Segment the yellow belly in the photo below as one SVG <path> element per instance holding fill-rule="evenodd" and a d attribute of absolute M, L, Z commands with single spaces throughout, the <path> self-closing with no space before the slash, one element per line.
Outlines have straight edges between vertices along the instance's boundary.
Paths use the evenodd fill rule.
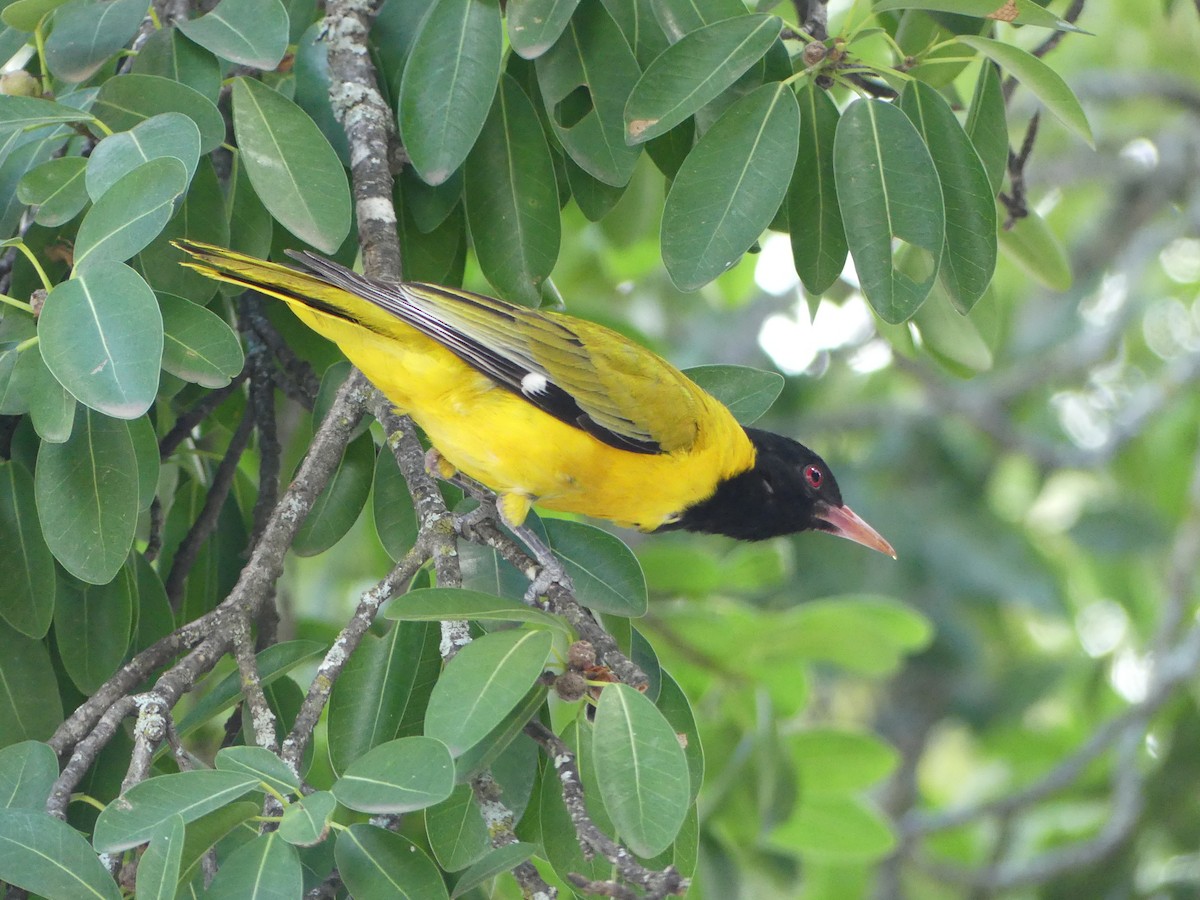
<path fill-rule="evenodd" d="M 521 494 L 545 508 L 609 520 L 624 526 L 650 530 L 665 524 L 685 508 L 712 495 L 718 480 L 749 468 L 754 456 L 748 440 L 729 442 L 701 442 L 690 452 L 643 454 L 619 450 L 555 418 L 491 381 L 435 342 L 402 324 L 400 334 L 382 336 L 297 308 L 308 324 L 337 342 L 348 356 L 401 412 L 409 414 L 452 466 L 501 494 Z"/>

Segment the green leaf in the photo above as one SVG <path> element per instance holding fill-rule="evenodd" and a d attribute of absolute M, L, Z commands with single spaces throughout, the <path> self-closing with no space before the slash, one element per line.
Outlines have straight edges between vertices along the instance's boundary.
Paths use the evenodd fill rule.
<path fill-rule="evenodd" d="M 538 57 L 553 45 L 567 25 L 580 0 L 509 0 L 506 11 L 508 36 L 513 48 L 521 57 L 531 60 Z"/>
<path fill-rule="evenodd" d="M 328 791 L 318 791 L 302 797 L 286 809 L 279 826 L 278 833 L 285 841 L 298 846 L 312 846 L 324 840 L 337 805 L 334 795 Z"/>
<path fill-rule="evenodd" d="M 214 102 L 218 99 L 221 83 L 220 65 L 213 54 L 184 37 L 174 28 L 161 28 L 154 32 L 141 47 L 131 66 L 131 73 L 162 77 L 183 83 Z"/>
<path fill-rule="evenodd" d="M 716 364 L 689 368 L 683 371 L 694 382 L 717 399 L 733 413 L 738 422 L 744 425 L 751 424 L 768 411 L 782 391 L 786 380 L 778 373 L 745 366 Z"/>
<path fill-rule="evenodd" d="M 297 850 L 276 831 L 259 835 L 236 849 L 225 859 L 204 896 L 208 900 L 293 900 L 304 895 L 302 868 Z"/>
<path fill-rule="evenodd" d="M 817 89 L 810 81 L 799 91 L 800 127 L 799 149 L 786 201 L 794 264 L 805 289 L 812 295 L 819 296 L 835 284 L 844 269 L 848 250 L 841 210 L 838 201 L 834 164 L 834 144 L 840 113 L 827 91 Z"/>
<path fill-rule="evenodd" d="M 941 281 L 958 311 L 967 313 L 984 294 L 995 271 L 997 255 L 997 228 L 996 205 L 987 174 L 973 145 L 950 106 L 936 90 L 923 82 L 912 80 L 905 88 L 900 100 L 900 107 L 917 128 L 930 152 L 938 175 L 945 207 L 945 242 L 940 271 Z"/>
<path fill-rule="evenodd" d="M 969 377 L 977 373 L 991 370 L 993 363 L 993 355 L 987 343 L 981 335 L 974 321 L 952 305 L 952 300 L 939 285 L 912 320 L 919 330 L 924 348 L 944 366 L 961 377 Z"/>
<path fill-rule="evenodd" d="M 82 693 L 90 694 L 97 690 L 116 670 L 124 658 L 129 642 L 137 596 L 134 572 L 128 565 L 123 567 L 108 584 L 85 585 L 63 578 L 58 586 L 55 609 L 55 638 L 64 669 Z"/>
<path fill-rule="evenodd" d="M 495 876 L 512 869 L 529 859 L 537 850 L 536 845 L 523 842 L 514 842 L 491 851 L 464 872 L 455 883 L 450 895 L 453 900 L 480 886 Z"/>
<path fill-rule="evenodd" d="M 61 701 L 56 678 L 46 643 L 42 640 L 26 637 L 0 622 L 0 645 L 5 649 L 0 655 L 0 684 L 5 686 L 0 695 L 0 747 L 26 740 L 44 740 L 50 737 L 63 718 Z"/>
<path fill-rule="evenodd" d="M 896 839 L 889 825 L 880 815 L 857 798 L 838 794 L 804 794 L 791 818 L 769 831 L 765 844 L 779 851 L 804 858 L 840 863 L 869 862 L 881 859 L 895 849 Z"/>
<path fill-rule="evenodd" d="M 232 92 L 234 129 L 243 162 L 254 189 L 274 218 L 300 239 L 327 253 L 335 253 L 348 233 L 351 219 L 351 200 L 345 172 L 331 145 L 312 120 L 301 108 L 258 81 L 239 76 L 234 80 Z"/>
<path fill-rule="evenodd" d="M 739 0 L 693 0 L 687 3 L 674 3 L 654 2 L 650 4 L 662 29 L 673 42 L 679 40 L 688 34 L 705 26 L 719 21 L 746 14 L 745 5 Z"/>
<path fill-rule="evenodd" d="M 235 828 L 261 813 L 262 804 L 247 800 L 227 804 L 199 818 L 188 824 L 181 857 L 181 869 L 177 885 L 182 889 L 192 882 L 200 870 L 201 863 L 206 853 L 220 840 Z"/>
<path fill-rule="evenodd" d="M 597 527 L 564 519 L 546 519 L 544 523 L 551 547 L 568 572 L 575 586 L 578 601 L 594 611 L 632 617 L 644 616 L 648 607 L 646 584 L 640 565 L 632 552 L 620 539 Z"/>
<path fill-rule="evenodd" d="M 662 670 L 658 697 L 655 701 L 656 706 L 678 736 L 688 764 L 690 801 L 694 804 L 703 783 L 705 759 L 699 731 L 691 704 L 680 686 L 670 674 Z"/>
<path fill-rule="evenodd" d="M 641 148 L 627 146 L 624 139 L 624 109 L 630 93 L 641 74 L 637 60 L 617 25 L 601 4 L 593 2 L 580 7 L 556 43 L 536 60 L 537 79 L 552 127 L 564 149 L 577 164 L 594 177 L 613 186 L 623 186 L 631 179 Z"/>
<path fill-rule="evenodd" d="M 427 839 L 435 858 L 442 869 L 448 872 L 459 871 L 479 860 L 490 848 L 488 830 L 470 784 L 458 784 L 448 799 L 427 809 L 424 815 Z"/>
<path fill-rule="evenodd" d="M 639 64 L 639 68 L 644 71 L 658 55 L 671 44 L 655 16 L 657 8 L 665 4 L 637 0 L 602 0 L 603 4 L 621 31 Z M 735 10 L 734 15 L 745 15 L 745 8 Z"/>
<path fill-rule="evenodd" d="M 344 772 L 347 766 L 371 748 L 390 740 L 420 734 L 430 691 L 441 670 L 441 659 L 438 650 L 438 630 L 435 626 L 418 623 L 402 623 L 395 626 L 382 638 L 368 633 L 350 659 L 335 685 L 329 701 L 329 751 L 331 765 L 336 773 Z"/>
<path fill-rule="evenodd" d="M 906 655 L 917 652 L 927 646 L 933 634 L 931 623 L 918 612 L 894 599 L 880 596 L 856 595 L 812 601 L 789 611 L 774 626 L 755 650 L 765 654 L 784 652 L 810 660 L 831 662 L 863 675 L 882 676 L 895 671 Z"/>
<path fill-rule="evenodd" d="M 454 787 L 454 763 L 444 743 L 427 737 L 414 736 L 396 739 L 376 746 L 350 764 L 343 775 L 333 784 L 332 792 L 340 803 L 352 809 L 369 813 L 399 813 L 427 808 L 449 797 Z"/>
<path fill-rule="evenodd" d="M 0 95 L 0 133 L 9 134 L 39 127 L 93 121 L 92 114 L 62 103 L 39 98 L 4 95 Z"/>
<path fill-rule="evenodd" d="M 0 750 L 0 807 L 36 810 L 42 810 L 59 773 L 57 757 L 50 745 L 37 741 L 23 741 Z"/>
<path fill-rule="evenodd" d="M 1028 210 L 1026 215 L 1016 220 L 1010 228 L 1002 228 L 999 233 L 999 245 L 1005 256 L 1020 267 L 1024 271 L 1050 289 L 1061 292 L 1069 289 L 1072 283 L 1072 274 L 1068 257 L 1061 241 L 1045 220 L 1035 210 Z"/>
<path fill-rule="evenodd" d="M 560 239 L 559 201 L 553 163 L 536 111 L 515 78 L 503 73 L 491 110 L 464 167 L 464 191 L 467 219 L 478 262 L 486 277 L 502 296 L 535 308 L 540 302 L 540 285 L 551 272 L 558 256 Z"/>
<path fill-rule="evenodd" d="M 600 221 L 615 207 L 628 188 L 609 185 L 595 178 L 581 168 L 570 157 L 565 157 L 563 161 L 571 196 L 580 210 L 589 221 Z"/>
<path fill-rule="evenodd" d="M 244 363 L 244 356 L 238 336 L 223 319 L 207 309 L 179 297 L 164 295 L 159 298 L 164 334 L 161 368 L 172 375 L 208 388 L 224 388 L 241 370 Z"/>
<path fill-rule="evenodd" d="M 403 836 L 372 825 L 356 824 L 339 833 L 335 847 L 335 858 L 338 871 L 351 895 L 357 900 L 446 900 L 448 894 L 440 872 L 422 849 Z"/>
<path fill-rule="evenodd" d="M 279 756 L 266 748 L 257 746 L 234 746 L 221 749 L 216 755 L 214 763 L 218 770 L 237 772 L 253 775 L 279 793 L 286 795 L 300 792 L 300 779 Z"/>
<path fill-rule="evenodd" d="M 150 778 L 131 787 L 104 809 L 96 820 L 92 844 L 101 852 L 118 852 L 148 841 L 163 822 L 178 813 L 186 824 L 241 797 L 257 786 L 259 778 L 244 773 L 199 769 Z"/>
<path fill-rule="evenodd" d="M 394 561 L 401 560 L 415 542 L 418 534 L 418 525 L 415 508 L 409 490 L 392 452 L 385 450 L 377 454 L 372 493 L 372 513 L 376 532 L 388 556 Z"/>
<path fill-rule="evenodd" d="M 993 196 L 999 193 L 1006 173 L 1009 149 L 1006 107 L 997 66 L 989 61 L 982 66 L 966 121 L 965 128 L 987 172 Z"/>
<path fill-rule="evenodd" d="M 726 271 L 755 243 L 774 218 L 784 198 L 796 160 L 799 135 L 799 114 L 795 96 L 787 85 L 770 82 L 735 102 L 702 137 L 685 161 L 673 183 L 664 206 L 661 235 L 663 260 L 674 285 L 685 291 L 696 290 Z"/>
<path fill-rule="evenodd" d="M 909 318 L 926 298 L 936 279 L 945 238 L 945 215 L 936 170 L 925 144 L 907 117 L 896 107 L 879 101 L 857 100 L 842 115 L 835 138 L 834 159 L 838 199 L 845 225 L 847 240 L 863 291 L 874 310 L 888 323 L 899 323 Z M 904 247 L 913 247 L 911 262 L 917 278 L 895 268 L 898 255 Z"/>
<path fill-rule="evenodd" d="M 29 170 L 18 183 L 17 194 L 21 202 L 38 207 L 34 220 L 44 226 L 53 227 L 65 224 L 75 217 L 89 201 L 85 183 L 85 173 L 90 161 L 80 157 L 68 156 L 49 160 Z"/>
<path fill-rule="evenodd" d="M 138 863 L 135 900 L 175 900 L 185 838 L 185 823 L 181 815 L 173 815 L 162 822 L 151 838 L 146 851 L 142 854 Z"/>
<path fill-rule="evenodd" d="M 403 595 L 390 604 L 384 614 L 386 618 L 404 621 L 424 621 L 463 620 L 505 622 L 527 622 L 564 632 L 566 626 L 562 619 L 534 608 L 518 600 L 473 590 L 454 588 L 422 588 Z"/>
<path fill-rule="evenodd" d="M 551 635 L 544 631 L 509 630 L 484 635 L 462 648 L 448 664 L 433 689 L 425 716 L 425 734 L 446 744 L 456 758 L 484 738 L 521 700 L 542 674 L 549 656 L 552 640 Z"/>
<path fill-rule="evenodd" d="M 874 735 L 831 728 L 810 728 L 792 735 L 787 740 L 800 775 L 803 797 L 827 793 L 848 793 L 867 789 L 892 773 L 900 760 L 897 750 Z"/>
<path fill-rule="evenodd" d="M 84 405 L 119 419 L 135 419 L 147 411 L 154 402 L 159 382 L 159 369 L 163 351 L 162 320 L 154 294 L 137 273 L 122 263 L 97 258 L 84 273 L 56 285 L 49 293 L 38 325 L 43 360 L 56 379 Z M 183 170 L 176 160 L 167 161 Z"/>
<path fill-rule="evenodd" d="M 220 146 L 225 137 L 225 121 L 212 100 L 185 84 L 165 77 L 151 75 L 130 74 L 104 81 L 92 107 L 92 113 L 114 132 L 128 131 L 141 122 L 157 114 L 174 111 L 187 115 L 199 128 L 201 136 L 201 153 L 208 153 Z"/>
<path fill-rule="evenodd" d="M 98 71 L 108 59 L 124 48 L 135 35 L 146 13 L 145 0 L 113 0 L 107 3 L 94 0 L 73 0 L 55 11 L 53 29 L 45 42 L 44 53 L 47 67 L 56 78 L 73 83 L 85 81 Z"/>
<path fill-rule="evenodd" d="M 602 858 L 585 858 L 569 814 L 563 802 L 560 777 L 553 765 L 545 765 L 540 786 L 540 806 L 537 810 L 541 827 L 542 854 L 549 861 L 560 878 L 565 879 L 570 872 L 576 872 L 590 879 L 608 879 L 612 873 L 612 865 Z M 566 726 L 560 737 L 575 754 L 584 793 L 586 811 L 597 827 L 606 834 L 615 834 L 615 828 L 602 800 L 595 772 L 591 723 L 578 716 Z"/>
<path fill-rule="evenodd" d="M 9 392 L 23 393 L 28 402 L 28 412 L 35 430 L 42 440 L 52 443 L 62 443 L 70 437 L 76 410 L 76 400 L 62 385 L 46 366 L 43 356 L 44 349 L 40 341 L 37 347 L 21 353 L 14 370 Z"/>
<path fill-rule="evenodd" d="M 289 20 L 286 9 L 279 0 L 222 0 L 219 4 L 208 13 L 195 19 L 178 21 L 177 28 L 191 40 L 220 57 L 234 63 L 264 70 L 274 70 L 285 56 L 289 41 Z"/>
<path fill-rule="evenodd" d="M 108 584 L 120 570 L 133 543 L 138 507 L 137 463 L 128 424 L 80 406 L 70 439 L 62 444 L 43 444 L 39 450 L 34 477 L 35 495 L 46 545 L 67 571 L 90 584 Z"/>
<path fill-rule="evenodd" d="M 500 73 L 503 46 L 500 10 L 496 0 L 438 0 L 425 17 L 405 66 L 398 104 L 399 131 L 414 168 L 428 184 L 437 185 L 447 180 L 466 158 L 487 120 Z"/>
<path fill-rule="evenodd" d="M 255 665 L 262 685 L 266 687 L 275 679 L 325 650 L 325 645 L 312 641 L 298 640 L 271 645 L 255 656 Z M 222 678 L 213 688 L 204 691 L 202 697 L 178 723 L 178 730 L 181 736 L 186 736 L 204 723 L 242 699 L 240 676 L 236 671 Z"/>
<path fill-rule="evenodd" d="M 877 0 L 873 8 L 874 13 L 905 9 L 917 9 L 946 12 L 1021 25 L 1033 25 L 1071 32 L 1088 33 L 1067 22 L 1045 9 L 1033 0 Z"/>
<path fill-rule="evenodd" d="M 368 498 L 376 463 L 373 439 L 369 433 L 364 433 L 348 444 L 329 483 L 316 500 L 294 540 L 292 549 L 300 556 L 312 556 L 329 549 L 345 535 L 357 520 Z"/>
<path fill-rule="evenodd" d="M 56 579 L 52 555 L 43 537 L 35 498 L 34 479 L 19 461 L 0 461 L 0 572 L 7 573 L 4 590 L 0 594 L 0 616 L 16 630 L 32 638 L 41 639 L 49 629 L 54 612 Z"/>
<path fill-rule="evenodd" d="M 93 201 L 97 201 L 124 176 L 151 159 L 173 157 L 182 163 L 186 171 L 186 181 L 190 183 L 199 160 L 200 150 L 200 135 L 198 127 L 188 116 L 178 112 L 169 112 L 152 116 L 127 131 L 109 135 L 99 142 L 87 162 L 86 178 L 87 192 Z"/>
<path fill-rule="evenodd" d="M 138 477 L 139 511 L 145 511 L 149 509 L 157 492 L 160 461 L 158 438 L 148 415 L 129 421 L 130 433 L 137 461 Z"/>
<path fill-rule="evenodd" d="M 41 811 L 18 809 L 0 809 L 0 880 L 34 894 L 52 898 L 103 898 L 107 900 L 120 900 L 121 892 L 82 835 L 64 822 Z"/>
<path fill-rule="evenodd" d="M 1089 123 L 1080 103 L 1066 82 L 1051 68 L 1032 54 L 1014 45 L 979 36 L 959 35 L 956 39 L 961 43 L 969 46 L 1000 65 L 1032 92 L 1045 107 L 1069 129 L 1084 139 L 1090 146 L 1094 147 L 1094 141 Z"/>
<path fill-rule="evenodd" d="M 645 70 L 632 91 L 624 109 L 625 139 L 630 144 L 641 143 L 664 134 L 721 94 L 763 56 L 779 36 L 782 22 L 776 17 L 765 15 L 742 15 L 705 26 L 688 34 L 662 52 Z"/>
<path fill-rule="evenodd" d="M 461 167 L 446 181 L 439 185 L 429 185 L 420 178 L 411 167 L 405 167 L 398 179 L 402 186 L 403 202 L 420 232 L 425 235 L 433 232 L 446 221 L 462 198 L 463 188 L 463 175 Z"/>
<path fill-rule="evenodd" d="M 679 832 L 690 805 L 690 783 L 687 761 L 674 730 L 651 701 L 634 689 L 624 684 L 611 684 L 604 688 L 597 706 L 592 744 L 596 771 L 605 807 L 623 840 L 632 851 L 642 857 L 654 856 L 669 847 Z"/>
<path fill-rule="evenodd" d="M 529 690 L 510 712 L 481 740 L 456 759 L 456 782 L 461 784 L 466 782 L 494 764 L 498 767 L 505 756 L 514 746 L 519 746 L 524 727 L 543 709 L 548 691 L 546 686 L 539 683 Z"/>
<path fill-rule="evenodd" d="M 86 214 L 80 226 L 75 246 L 75 273 L 86 273 L 88 265 L 102 265 L 127 260 L 149 244 L 160 232 L 174 213 L 176 199 L 187 190 L 189 173 L 178 158 L 168 156 L 150 160 L 123 175 Z"/>

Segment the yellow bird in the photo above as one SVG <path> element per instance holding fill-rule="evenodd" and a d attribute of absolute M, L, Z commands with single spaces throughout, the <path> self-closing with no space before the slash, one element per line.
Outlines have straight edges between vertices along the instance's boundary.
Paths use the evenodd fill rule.
<path fill-rule="evenodd" d="M 815 453 L 790 438 L 740 425 L 726 407 L 656 354 L 606 327 L 553 311 L 535 310 L 474 293 L 422 283 L 390 283 L 373 280 L 313 253 L 288 252 L 304 271 L 201 243 L 181 240 L 177 245 L 195 259 L 184 264 L 207 276 L 281 299 L 307 325 L 335 343 L 402 413 L 410 415 L 442 457 L 441 475 L 459 470 L 497 492 L 501 515 L 509 525 L 521 526 L 532 506 L 586 515 L 647 531 L 683 529 L 755 540 L 812 529 L 844 537 L 895 557 L 892 546 L 845 505 L 828 465 Z"/>

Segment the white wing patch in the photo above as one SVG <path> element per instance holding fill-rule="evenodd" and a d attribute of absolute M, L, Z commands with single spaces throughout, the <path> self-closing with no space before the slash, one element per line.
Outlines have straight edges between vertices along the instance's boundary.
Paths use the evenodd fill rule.
<path fill-rule="evenodd" d="M 545 393 L 548 387 L 548 379 L 540 373 L 536 372 L 528 372 L 521 380 L 520 384 L 522 393 L 529 395 L 537 395 Z"/>

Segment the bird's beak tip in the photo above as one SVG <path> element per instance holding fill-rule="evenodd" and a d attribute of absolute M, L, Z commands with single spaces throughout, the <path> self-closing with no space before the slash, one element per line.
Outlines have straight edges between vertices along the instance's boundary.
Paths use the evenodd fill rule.
<path fill-rule="evenodd" d="M 895 550 L 888 541 L 847 506 L 828 506 L 818 511 L 817 516 L 829 525 L 831 533 L 850 540 L 885 554 L 894 559 L 898 558 Z"/>

